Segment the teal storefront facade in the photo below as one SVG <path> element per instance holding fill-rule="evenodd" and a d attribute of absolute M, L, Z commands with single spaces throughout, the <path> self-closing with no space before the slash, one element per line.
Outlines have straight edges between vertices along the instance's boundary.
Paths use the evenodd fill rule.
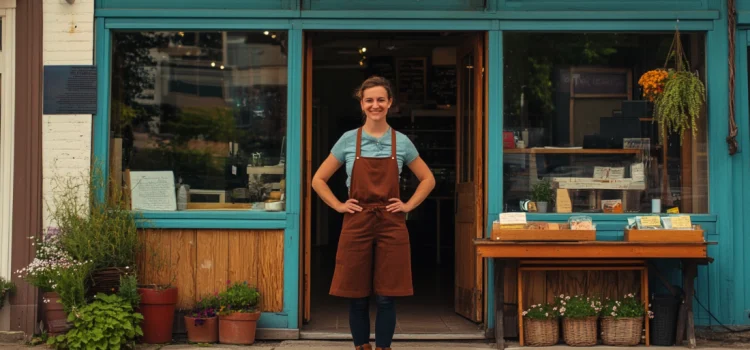
<path fill-rule="evenodd" d="M 303 182 L 304 138 L 304 57 L 305 33 L 309 31 L 419 31 L 486 32 L 487 107 L 486 180 L 486 236 L 490 234 L 492 222 L 503 210 L 503 178 L 504 74 L 510 69 L 503 60 L 504 34 L 515 32 L 672 32 L 678 23 L 680 30 L 704 34 L 707 102 L 708 212 L 692 215 L 693 222 L 704 226 L 708 240 L 719 243 L 708 250 L 715 262 L 699 270 L 696 292 L 699 303 L 695 307 L 697 325 L 750 325 L 750 237 L 750 196 L 744 195 L 750 187 L 750 112 L 748 84 L 748 50 L 750 46 L 750 1 L 739 1 L 736 40 L 735 114 L 738 131 L 739 152 L 730 156 L 726 140 L 729 130 L 729 49 L 727 3 L 722 0 L 573 0 L 399 0 L 368 1 L 352 0 L 217 0 L 210 2 L 195 0 L 97 0 L 95 13 L 96 63 L 98 70 L 99 105 L 94 120 L 93 152 L 96 159 L 108 163 L 111 156 L 110 130 L 113 33 L 135 31 L 225 31 L 274 30 L 287 32 L 286 129 L 286 208 L 282 212 L 220 211 L 143 212 L 153 227 L 158 229 L 231 230 L 283 230 L 283 298 L 281 311 L 263 313 L 260 328 L 301 330 L 303 290 L 301 260 L 304 246 L 302 229 L 304 190 Z M 627 220 L 626 214 L 591 214 L 597 224 L 597 239 L 621 240 Z M 529 214 L 534 221 L 564 222 L 571 214 Z M 483 308 L 486 328 L 493 328 L 493 299 L 486 298 Z M 484 296 L 493 295 L 492 278 L 485 278 Z M 493 277 L 493 266 L 490 262 L 483 273 Z M 658 288 L 658 279 L 651 275 L 652 288 Z M 665 261 L 664 267 L 680 267 Z M 671 279 L 679 284 L 676 272 Z"/>

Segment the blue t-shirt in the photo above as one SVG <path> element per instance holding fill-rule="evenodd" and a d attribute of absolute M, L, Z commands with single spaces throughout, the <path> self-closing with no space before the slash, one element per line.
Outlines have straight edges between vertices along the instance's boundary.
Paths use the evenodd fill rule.
<path fill-rule="evenodd" d="M 344 133 L 331 150 L 332 155 L 340 162 L 345 164 L 347 176 L 346 184 L 348 189 L 350 187 L 353 164 L 356 156 L 356 150 L 357 128 Z M 391 153 L 391 128 L 380 138 L 376 138 L 368 134 L 363 130 L 361 144 L 361 156 L 366 157 L 381 158 L 390 157 Z M 408 165 L 419 156 L 417 149 L 409 138 L 396 130 L 396 159 L 398 163 L 399 177 L 404 164 Z"/>

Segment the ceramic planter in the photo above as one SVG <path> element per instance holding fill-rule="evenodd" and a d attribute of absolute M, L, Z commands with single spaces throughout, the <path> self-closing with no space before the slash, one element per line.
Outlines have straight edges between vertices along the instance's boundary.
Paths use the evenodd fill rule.
<path fill-rule="evenodd" d="M 548 208 L 548 202 L 544 201 L 540 201 L 536 203 L 538 212 L 541 213 L 546 213 Z"/>
<path fill-rule="evenodd" d="M 218 324 L 218 317 L 202 318 L 197 318 L 186 316 L 184 317 L 187 333 L 188 341 L 192 343 L 214 343 L 218 341 L 218 335 L 219 331 Z M 196 320 L 199 320 L 203 321 L 202 324 L 196 324 Z"/>
<path fill-rule="evenodd" d="M 67 332 L 72 327 L 67 321 L 67 314 L 64 310 L 63 306 L 60 302 L 60 297 L 58 293 L 54 292 L 45 292 L 43 296 L 42 310 L 44 315 L 44 321 L 46 325 L 48 334 L 51 336 L 62 334 Z"/>
<path fill-rule="evenodd" d="M 137 288 L 141 297 L 140 312 L 143 316 L 142 327 L 143 333 L 142 342 L 150 344 L 161 344 L 171 342 L 175 308 L 177 302 L 178 292 L 177 288 L 171 288 L 163 290 L 159 290 L 147 288 Z"/>
<path fill-rule="evenodd" d="M 257 322 L 261 314 L 259 311 L 254 313 L 234 313 L 232 314 L 219 316 L 219 342 L 225 344 L 234 344 L 249 345 L 254 343 L 255 339 Z"/>

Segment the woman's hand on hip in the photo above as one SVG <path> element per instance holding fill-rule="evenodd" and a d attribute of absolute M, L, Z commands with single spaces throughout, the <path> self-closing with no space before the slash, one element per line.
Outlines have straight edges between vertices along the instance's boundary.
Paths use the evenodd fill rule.
<path fill-rule="evenodd" d="M 335 209 L 337 212 L 342 213 L 350 213 L 361 212 L 363 208 L 357 205 L 358 201 L 355 199 L 350 199 L 343 203 L 340 203 Z"/>
<path fill-rule="evenodd" d="M 407 203 L 403 203 L 400 199 L 396 198 L 392 198 L 388 200 L 391 202 L 386 208 L 388 212 L 396 213 L 401 212 L 407 213 L 414 209 Z"/>

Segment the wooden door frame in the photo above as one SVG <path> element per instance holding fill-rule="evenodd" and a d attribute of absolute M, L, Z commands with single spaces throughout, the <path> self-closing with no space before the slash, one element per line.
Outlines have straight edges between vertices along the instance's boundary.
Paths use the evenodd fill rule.
<path fill-rule="evenodd" d="M 474 186 L 476 207 L 482 208 L 474 212 L 475 228 L 474 238 L 484 238 L 487 207 L 487 188 L 485 179 L 487 175 L 486 156 L 487 145 L 486 140 L 487 126 L 488 81 L 485 70 L 488 45 L 488 32 L 483 32 L 469 34 L 469 44 L 457 49 L 457 60 L 467 53 L 475 53 L 473 64 L 475 69 L 472 74 L 479 74 L 480 79 L 475 79 L 472 88 L 476 92 L 473 97 L 473 112 L 476 119 L 472 132 L 475 138 L 473 146 L 475 150 L 473 163 L 475 168 L 471 175 Z M 474 311 L 472 321 L 481 322 L 484 318 L 486 307 L 486 295 L 485 262 L 480 257 L 475 257 L 474 284 L 478 289 L 479 295 L 474 297 Z M 456 172 L 457 190 L 462 176 L 462 161 L 463 131 L 461 124 L 461 118 L 460 103 L 462 96 L 459 83 L 457 83 L 456 146 Z M 461 80 L 462 69 L 457 69 L 457 82 Z M 454 289 L 457 284 L 458 276 L 456 268 L 456 275 L 454 279 Z M 477 164 L 481 167 L 482 171 L 476 171 Z M 455 206 L 458 205 L 457 192 Z M 462 64 L 458 60 L 457 65 Z"/>
<path fill-rule="evenodd" d="M 313 118 L 313 98 L 312 94 L 313 78 L 313 42 L 311 32 L 303 32 L 303 88 L 301 97 L 303 102 L 302 135 L 303 175 L 301 211 L 300 217 L 301 225 L 300 230 L 301 234 L 300 269 L 300 286 L 302 290 L 299 294 L 299 327 L 311 319 L 311 266 L 312 230 L 312 194 L 311 181 L 313 172 L 312 163 L 313 136 L 312 132 Z M 487 203 L 488 199 L 486 182 L 487 176 L 487 141 L 488 105 L 489 101 L 488 92 L 488 81 L 486 72 L 489 43 L 489 31 L 478 31 L 466 34 L 471 38 L 473 50 L 480 44 L 478 51 L 481 55 L 475 57 L 474 64 L 483 69 L 483 78 L 474 82 L 474 90 L 482 92 L 481 97 L 476 96 L 474 110 L 482 110 L 482 117 L 475 126 L 475 146 L 477 151 L 474 156 L 476 164 L 482 164 L 483 171 L 474 173 L 475 186 L 480 190 L 476 192 L 481 194 L 481 204 L 482 210 L 477 211 L 477 234 L 479 238 L 484 236 L 487 213 Z M 486 294 L 486 270 L 485 263 L 482 259 L 478 259 L 476 273 L 477 283 L 481 288 L 481 295 L 476 305 L 477 321 L 483 321 L 488 298 Z M 456 132 L 456 147 L 460 149 L 461 135 L 458 126 Z M 457 152 L 456 157 L 456 175 L 460 170 L 460 159 Z"/>

